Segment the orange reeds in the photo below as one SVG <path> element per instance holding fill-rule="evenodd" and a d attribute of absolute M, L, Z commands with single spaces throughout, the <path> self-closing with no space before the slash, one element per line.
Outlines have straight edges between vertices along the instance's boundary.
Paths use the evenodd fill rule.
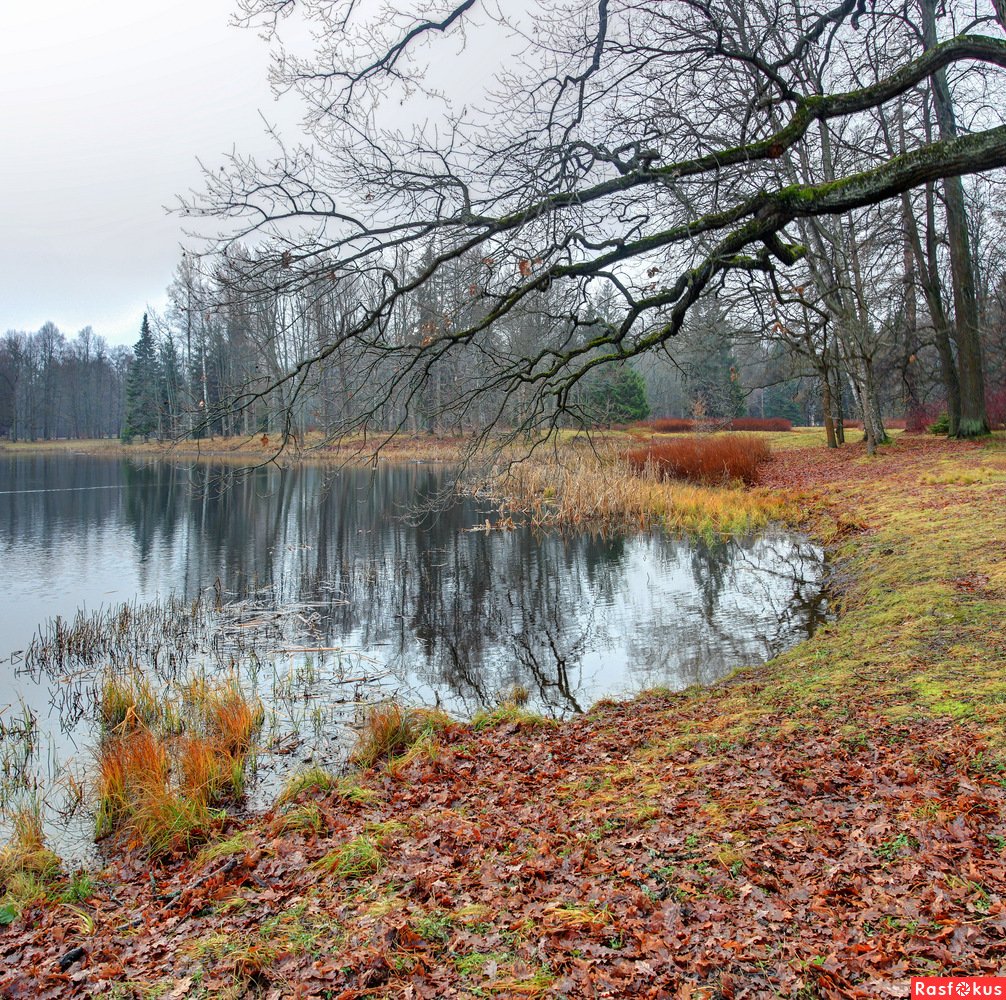
<path fill-rule="evenodd" d="M 403 754 L 425 737 L 432 738 L 434 734 L 450 724 L 450 716 L 439 710 L 405 709 L 394 702 L 373 707 L 368 713 L 365 724 L 358 737 L 356 746 L 351 756 L 353 762 L 364 767 L 370 767 L 379 760 Z"/>
<path fill-rule="evenodd" d="M 264 712 L 260 703 L 252 704 L 242 691 L 236 680 L 232 678 L 221 687 L 206 694 L 203 709 L 207 733 L 213 741 L 231 756 L 247 754 L 250 750 L 254 734 L 261 724 Z"/>

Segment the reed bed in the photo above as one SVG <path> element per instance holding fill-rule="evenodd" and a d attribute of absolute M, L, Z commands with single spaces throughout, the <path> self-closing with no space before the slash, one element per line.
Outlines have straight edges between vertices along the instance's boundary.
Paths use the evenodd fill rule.
<path fill-rule="evenodd" d="M 17 796 L 35 791 L 35 779 L 31 766 L 38 749 L 41 735 L 37 715 L 22 701 L 16 711 L 13 706 L 0 709 L 0 813 L 8 809 Z"/>
<path fill-rule="evenodd" d="M 714 436 L 691 436 L 665 442 L 651 442 L 648 446 L 630 450 L 625 457 L 630 468 L 637 474 L 649 474 L 660 480 L 667 478 L 708 485 L 727 485 L 738 480 L 748 486 L 758 483 L 759 467 L 771 458 L 771 450 L 765 439 L 752 435 L 718 435 Z"/>
<path fill-rule="evenodd" d="M 764 528 L 772 522 L 789 519 L 794 513 L 787 501 L 777 493 L 753 489 L 715 487 L 678 482 L 657 475 L 651 467 L 634 474 L 615 445 L 602 445 L 594 450 L 566 448 L 546 456 L 538 455 L 489 477 L 483 488 L 500 499 L 507 513 L 528 518 L 536 527 L 549 528 L 645 529 L 653 526 L 703 535 L 739 534 Z"/>
<path fill-rule="evenodd" d="M 52 675 L 73 666 L 88 665 L 109 661 L 121 663 L 148 661 L 155 667 L 172 663 L 186 656 L 212 634 L 211 621 L 213 610 L 203 594 L 190 601 L 172 596 L 161 601 L 142 604 L 138 602 L 125 603 L 89 612 L 80 609 L 71 621 L 58 616 L 39 628 L 22 657 L 26 670 Z"/>
<path fill-rule="evenodd" d="M 113 662 L 134 677 L 123 684 L 146 683 L 136 677 L 167 679 L 185 673 L 190 663 L 205 664 L 209 659 L 224 667 L 238 661 L 258 661 L 262 643 L 302 642 L 316 631 L 317 616 L 314 605 L 293 603 L 276 598 L 268 591 L 244 598 L 223 592 L 219 585 L 187 600 L 173 595 L 151 603 L 124 603 L 88 612 L 80 610 L 71 621 L 58 616 L 41 626 L 25 651 L 12 660 L 28 673 L 62 678 L 71 673 Z M 115 690 L 104 692 L 111 700 L 106 710 L 114 713 Z M 127 690 L 121 695 L 128 700 L 134 694 Z"/>

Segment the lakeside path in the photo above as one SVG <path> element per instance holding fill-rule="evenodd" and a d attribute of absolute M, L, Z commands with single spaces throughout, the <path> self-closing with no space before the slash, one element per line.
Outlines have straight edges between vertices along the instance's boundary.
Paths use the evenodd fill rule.
<path fill-rule="evenodd" d="M 776 453 L 762 485 L 790 492 L 834 557 L 842 616 L 788 654 L 704 690 L 650 694 L 623 704 L 602 703 L 585 716 L 557 726 L 511 711 L 483 730 L 451 725 L 420 752 L 325 791 L 310 789 L 264 818 L 234 823 L 196 859 L 125 856 L 100 875 L 86 901 L 33 907 L 0 932 L 0 995 L 12 997 L 117 996 L 545 997 L 906 997 L 911 975 L 995 975 L 1006 968 L 1006 612 L 1006 441 L 971 446 L 905 435 L 871 459 L 856 445 L 833 453 L 797 435 L 772 438 Z"/>

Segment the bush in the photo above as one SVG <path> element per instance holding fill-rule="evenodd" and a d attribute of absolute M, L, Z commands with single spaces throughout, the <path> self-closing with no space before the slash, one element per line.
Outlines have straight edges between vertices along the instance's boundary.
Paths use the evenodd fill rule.
<path fill-rule="evenodd" d="M 991 429 L 1001 429 L 1006 428 L 1006 388 L 986 389 L 986 404 L 989 423 Z"/>
<path fill-rule="evenodd" d="M 728 429 L 732 431 L 747 432 L 787 432 L 792 430 L 792 422 L 784 418 L 748 418 L 736 418 L 731 421 Z"/>
<path fill-rule="evenodd" d="M 940 415 L 946 408 L 944 402 L 940 401 L 934 403 L 918 405 L 909 409 L 906 415 L 905 430 L 912 433 L 922 433 L 927 431 L 938 419 Z"/>
<path fill-rule="evenodd" d="M 793 425 L 790 420 L 782 418 L 758 418 L 746 417 L 727 420 L 714 419 L 710 422 L 718 429 L 742 432 L 775 432 L 790 431 Z M 680 418 L 661 418 L 635 423 L 635 427 L 658 433 L 695 433 L 698 429 L 696 420 Z"/>
<path fill-rule="evenodd" d="M 695 436 L 675 441 L 653 444 L 647 447 L 631 450 L 626 455 L 627 463 L 638 475 L 651 468 L 660 481 L 667 477 L 708 485 L 722 485 L 738 479 L 750 486 L 758 481 L 758 467 L 771 457 L 771 451 L 764 439 L 748 435 Z"/>
<path fill-rule="evenodd" d="M 695 421 L 691 419 L 675 418 L 661 418 L 638 423 L 636 426 L 657 433 L 692 433 L 695 429 Z"/>
<path fill-rule="evenodd" d="M 949 420 L 949 416 L 944 410 L 936 419 L 933 423 L 929 425 L 927 429 L 930 434 L 937 435 L 945 435 L 949 434 L 950 427 Z"/>

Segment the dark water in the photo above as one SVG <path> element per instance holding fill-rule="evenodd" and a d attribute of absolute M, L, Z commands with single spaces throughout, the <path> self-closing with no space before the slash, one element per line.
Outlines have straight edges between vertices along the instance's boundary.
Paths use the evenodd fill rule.
<path fill-rule="evenodd" d="M 175 593 L 188 598 L 217 583 L 232 599 L 262 593 L 279 603 L 311 603 L 317 617 L 312 645 L 339 645 L 378 657 L 405 680 L 459 711 L 473 711 L 515 681 L 528 686 L 535 701 L 559 714 L 584 709 L 599 697 L 657 685 L 677 686 L 709 682 L 740 663 L 759 661 L 810 633 L 823 615 L 821 552 L 802 538 L 780 534 L 711 544 L 662 536 L 536 535 L 530 529 L 471 531 L 494 515 L 469 498 L 431 515 L 416 510 L 443 485 L 436 468 L 412 465 L 381 469 L 376 475 L 361 470 L 261 469 L 248 474 L 224 467 L 78 458 L 6 459 L 0 480 L 0 530 L 4 599 L 0 604 L 0 655 L 24 647 L 39 624 L 57 614 Z M 0 692 L 10 688 L 10 670 L 0 677 Z"/>
<path fill-rule="evenodd" d="M 94 670 L 27 671 L 21 654 L 40 626 L 52 617 L 174 595 L 246 602 L 258 609 L 290 609 L 281 628 L 260 637 L 247 679 L 268 704 L 282 702 L 278 688 L 298 686 L 314 722 L 315 738 L 305 756 L 317 755 L 325 727 L 338 721 L 320 710 L 328 690 L 351 675 L 367 689 L 358 697 L 328 699 L 343 704 L 390 692 L 465 715 L 494 702 L 515 683 L 529 689 L 532 707 L 556 716 L 584 710 L 600 697 L 625 695 L 649 687 L 709 683 L 738 665 L 761 661 L 811 633 L 825 613 L 822 553 L 801 537 L 779 533 L 711 544 L 660 535 L 536 534 L 529 530 L 470 530 L 495 515 L 470 497 L 430 514 L 417 511 L 445 482 L 438 468 L 414 465 L 369 471 L 267 468 L 248 473 L 221 465 L 152 463 L 81 457 L 17 457 L 0 463 L 0 722 L 28 709 L 52 738 L 51 756 L 83 752 L 89 734 L 86 697 L 70 704 L 65 691 L 93 683 Z M 290 733 L 290 720 L 273 719 L 277 734 Z M 338 646 L 339 653 L 296 652 Z"/>

